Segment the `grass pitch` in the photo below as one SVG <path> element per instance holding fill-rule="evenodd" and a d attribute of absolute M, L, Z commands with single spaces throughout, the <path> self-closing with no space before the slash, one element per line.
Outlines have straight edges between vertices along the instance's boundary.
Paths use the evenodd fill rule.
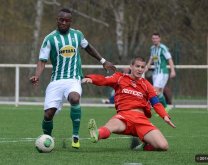
<path fill-rule="evenodd" d="M 103 125 L 115 112 L 114 108 L 82 108 L 82 118 L 80 132 L 81 142 L 81 147 L 79 150 L 71 148 L 71 136 L 72 132 L 71 121 L 69 115 L 69 108 L 64 108 L 54 119 L 54 126 L 53 135 L 55 138 L 55 149 L 50 153 L 38 153 L 34 146 L 35 138 L 42 134 L 41 125 L 43 113 L 42 107 L 38 106 L 20 106 L 18 107 L 2 105 L 0 107 L 0 164 L 15 165 L 36 165 L 40 164 L 45 165 L 71 165 L 122 165 L 130 163 L 142 163 L 142 165 L 183 165 L 200 164 L 195 162 L 195 155 L 200 154 L 204 154 L 208 155 L 208 111 L 205 109 L 173 109 L 170 113 L 172 120 L 178 128 L 174 129 L 172 128 L 164 122 L 161 118 L 153 116 L 151 120 L 162 132 L 168 140 L 170 148 L 167 152 L 155 152 L 133 151 L 129 149 L 130 141 L 130 137 L 117 135 L 112 134 L 110 138 L 106 140 L 102 140 L 95 144 L 90 142 L 87 127 L 88 120 L 91 118 L 95 118 L 98 126 Z M 65 146 L 63 143 L 65 141 Z"/>

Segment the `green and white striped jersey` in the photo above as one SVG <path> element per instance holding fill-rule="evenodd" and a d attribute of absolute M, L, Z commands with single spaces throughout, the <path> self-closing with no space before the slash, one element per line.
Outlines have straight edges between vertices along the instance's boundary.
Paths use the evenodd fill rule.
<path fill-rule="evenodd" d="M 168 71 L 167 64 L 167 60 L 171 58 L 171 55 L 168 49 L 164 44 L 161 44 L 158 46 L 153 45 L 151 48 L 151 57 L 153 60 L 154 65 L 155 69 L 154 70 L 154 74 L 163 73 L 168 74 L 166 73 L 170 73 Z"/>
<path fill-rule="evenodd" d="M 48 61 L 49 57 L 50 58 L 53 68 L 52 70 L 51 81 L 62 79 L 69 79 L 71 78 L 80 80 L 83 76 L 81 65 L 81 59 L 79 49 L 79 47 L 86 48 L 88 44 L 88 42 L 84 37 L 84 36 L 81 31 L 70 28 L 70 29 L 67 34 L 62 34 L 57 30 L 55 30 L 46 36 L 43 42 L 41 47 L 39 56 L 39 60 L 44 61 Z"/>

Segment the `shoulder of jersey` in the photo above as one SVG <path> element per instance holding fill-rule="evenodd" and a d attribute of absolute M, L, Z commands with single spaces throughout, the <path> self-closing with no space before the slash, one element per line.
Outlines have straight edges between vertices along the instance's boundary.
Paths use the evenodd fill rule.
<path fill-rule="evenodd" d="M 160 44 L 160 47 L 164 49 L 168 49 L 166 45 L 162 44 Z"/>
<path fill-rule="evenodd" d="M 55 30 L 53 31 L 46 36 L 45 38 L 47 39 L 52 37 L 58 33 L 57 30 Z"/>
<path fill-rule="evenodd" d="M 156 45 L 152 45 L 150 49 L 153 49 L 155 46 Z"/>
<path fill-rule="evenodd" d="M 81 31 L 73 28 L 70 28 L 73 32 L 78 33 L 83 33 Z"/>

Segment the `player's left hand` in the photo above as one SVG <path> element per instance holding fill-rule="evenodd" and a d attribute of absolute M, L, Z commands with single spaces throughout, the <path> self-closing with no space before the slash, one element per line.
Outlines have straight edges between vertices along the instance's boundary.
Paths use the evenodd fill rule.
<path fill-rule="evenodd" d="M 177 127 L 173 124 L 168 116 L 165 116 L 164 119 L 164 121 L 170 125 L 171 127 L 175 128 Z"/>
<path fill-rule="evenodd" d="M 109 70 L 113 70 L 111 71 L 116 72 L 116 67 L 110 62 L 109 61 L 105 61 L 105 63 L 103 63 L 103 67 L 106 71 Z"/>

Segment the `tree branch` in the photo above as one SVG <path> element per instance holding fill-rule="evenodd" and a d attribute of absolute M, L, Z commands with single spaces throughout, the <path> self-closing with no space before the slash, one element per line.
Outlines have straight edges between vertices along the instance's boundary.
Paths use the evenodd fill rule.
<path fill-rule="evenodd" d="M 70 9 L 70 10 L 79 15 L 85 18 L 89 19 L 94 22 L 101 24 L 107 27 L 109 27 L 109 24 L 103 21 L 102 21 L 90 16 L 78 11 L 78 10 L 71 8 Z"/>
<path fill-rule="evenodd" d="M 51 5 L 55 5 L 60 6 L 61 4 L 55 0 L 50 1 L 46 0 L 42 1 L 46 4 Z"/>
<path fill-rule="evenodd" d="M 78 11 L 78 10 L 71 8 L 70 9 L 70 10 L 79 15 L 85 18 L 89 19 L 94 22 L 96 22 L 103 25 L 107 27 L 109 27 L 109 24 L 105 22 L 92 17 L 83 13 Z M 55 5 L 60 6 L 61 4 L 55 0 L 47 1 L 49 0 L 47 0 L 42 1 L 46 4 L 51 5 Z"/>

